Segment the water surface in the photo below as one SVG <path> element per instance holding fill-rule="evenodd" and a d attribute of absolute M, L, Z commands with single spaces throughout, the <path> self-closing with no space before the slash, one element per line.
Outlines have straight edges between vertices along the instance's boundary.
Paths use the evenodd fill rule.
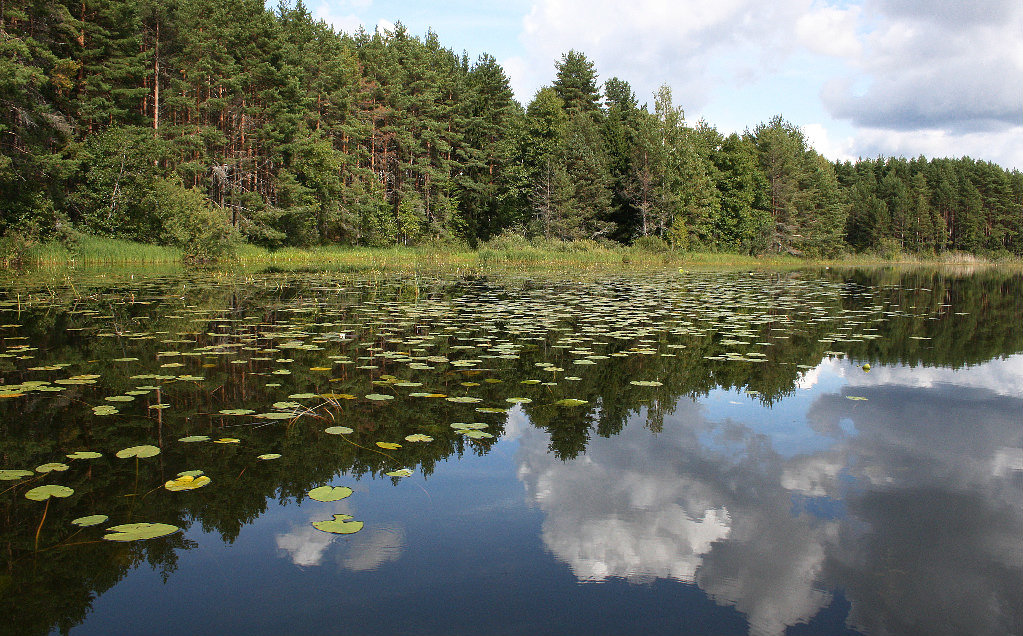
<path fill-rule="evenodd" d="M 0 291 L 0 471 L 25 470 L 0 483 L 0 634 L 151 634 L 1008 634 L 1023 632 L 1023 326 L 1023 277 L 1005 272 L 676 272 L 552 280 L 528 276 L 372 278 L 330 272 L 162 273 L 9 282 Z M 128 542 L 109 541 L 110 527 L 142 521 L 178 527 L 168 536 Z M 212 480 L 202 488 L 170 493 L 163 483 L 196 469 Z M 343 513 L 364 525 L 352 534 L 325 533 L 312 525 Z M 24 494 L 47 483 L 74 489 L 67 497 L 32 502 Z M 309 498 L 313 487 L 350 486 L 351 496 L 326 503 Z M 160 449 L 153 457 L 119 459 L 115 453 L 142 444 Z M 81 529 L 70 521 L 98 513 L 109 519 Z M 96 459 L 67 459 L 78 450 L 103 454 Z M 63 463 L 67 470 L 36 471 L 47 463 Z"/>

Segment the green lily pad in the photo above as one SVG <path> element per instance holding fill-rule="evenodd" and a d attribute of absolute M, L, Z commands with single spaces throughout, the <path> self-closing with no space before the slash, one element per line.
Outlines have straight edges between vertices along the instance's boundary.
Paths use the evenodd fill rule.
<path fill-rule="evenodd" d="M 140 458 L 147 458 L 155 456 L 161 452 L 158 447 L 150 445 L 142 445 L 126 448 L 121 450 L 116 453 L 116 457 L 124 459 L 133 457 Z"/>
<path fill-rule="evenodd" d="M 339 534 L 352 534 L 357 532 L 363 528 L 364 523 L 360 521 L 354 521 L 352 515 L 342 514 L 334 514 L 332 520 L 312 522 L 313 527 L 324 532 Z"/>
<path fill-rule="evenodd" d="M 649 387 L 655 387 L 662 386 L 664 383 L 657 381 L 648 381 L 634 380 L 629 383 L 636 386 Z"/>
<path fill-rule="evenodd" d="M 71 521 L 71 524 L 82 527 L 86 527 L 98 525 L 107 521 L 109 517 L 106 515 L 98 514 L 96 515 L 90 515 L 77 518 Z"/>
<path fill-rule="evenodd" d="M 289 412 L 271 412 L 267 413 L 263 413 L 252 416 L 260 419 L 275 420 L 287 420 L 296 417 L 293 413 Z"/>
<path fill-rule="evenodd" d="M 209 441 L 211 438 L 205 435 L 193 435 L 177 439 L 179 442 L 190 443 Z"/>
<path fill-rule="evenodd" d="M 215 443 L 222 444 L 236 444 L 240 443 L 240 439 L 236 438 L 227 437 L 223 437 L 212 441 Z"/>
<path fill-rule="evenodd" d="M 490 433 L 484 431 L 472 429 L 472 430 L 461 429 L 457 431 L 462 434 L 466 437 L 473 439 L 493 438 L 494 436 Z"/>
<path fill-rule="evenodd" d="M 34 475 L 32 471 L 17 469 L 7 469 L 3 470 L 0 470 L 0 481 L 12 481 L 17 480 Z"/>
<path fill-rule="evenodd" d="M 225 409 L 218 412 L 221 414 L 235 416 L 241 416 L 251 414 L 256 412 L 250 409 Z"/>
<path fill-rule="evenodd" d="M 404 439 L 410 442 L 430 442 L 434 439 L 428 435 L 416 433 L 418 434 L 407 435 Z"/>
<path fill-rule="evenodd" d="M 107 529 L 108 534 L 103 536 L 103 540 L 122 542 L 151 539 L 166 536 L 174 533 L 180 530 L 177 526 L 161 523 L 151 523 L 143 522 L 141 523 L 133 523 L 114 526 Z"/>
<path fill-rule="evenodd" d="M 465 397 L 447 397 L 446 400 L 455 403 L 460 403 L 471 404 L 478 403 L 482 402 L 482 399 L 473 397 L 463 396 Z"/>
<path fill-rule="evenodd" d="M 869 399 L 868 398 L 860 396 L 846 396 L 847 399 L 855 401 L 866 401 Z"/>
<path fill-rule="evenodd" d="M 37 473 L 60 472 L 66 471 L 70 468 L 68 465 L 63 463 L 51 462 L 39 466 L 35 469 Z"/>
<path fill-rule="evenodd" d="M 352 488 L 346 487 L 321 486 L 310 490 L 308 494 L 309 498 L 317 501 L 328 502 L 337 501 L 349 497 L 353 492 Z"/>
<path fill-rule="evenodd" d="M 391 395 L 381 394 L 369 394 L 364 397 L 370 400 L 378 401 L 382 401 L 391 400 L 395 398 Z"/>
<path fill-rule="evenodd" d="M 90 451 L 79 451 L 65 455 L 70 459 L 76 460 L 79 459 L 94 459 L 102 457 L 101 453 Z"/>
<path fill-rule="evenodd" d="M 188 490 L 194 490 L 205 486 L 211 483 L 211 479 L 203 475 L 195 476 L 191 474 L 180 474 L 177 478 L 167 481 L 164 486 L 166 490 L 174 492 Z"/>
<path fill-rule="evenodd" d="M 532 402 L 532 399 L 523 397 L 509 397 L 511 398 L 506 398 L 506 402 L 520 404 L 527 404 Z"/>
<path fill-rule="evenodd" d="M 406 468 L 396 470 L 387 472 L 386 471 L 385 475 L 393 477 L 405 477 L 413 475 L 413 470 Z"/>
<path fill-rule="evenodd" d="M 287 397 L 290 399 L 310 399 L 318 397 L 317 394 L 309 393 L 299 393 L 295 394 L 292 394 Z"/>
<path fill-rule="evenodd" d="M 381 448 L 391 450 L 401 448 L 400 444 L 392 442 L 376 442 L 376 445 Z"/>
<path fill-rule="evenodd" d="M 333 435 L 344 435 L 353 433 L 355 431 L 353 429 L 345 426 L 333 426 L 325 429 L 324 430 L 325 433 Z"/>
<path fill-rule="evenodd" d="M 555 405 L 568 407 L 573 406 L 580 406 L 588 403 L 587 400 L 576 399 L 570 398 L 559 400 L 554 403 Z"/>
<path fill-rule="evenodd" d="M 257 456 L 257 460 L 270 460 L 279 459 L 281 456 L 281 454 L 275 453 L 267 453 L 269 454 L 264 454 Z"/>
<path fill-rule="evenodd" d="M 43 501 L 51 497 L 64 498 L 68 497 L 75 492 L 72 488 L 66 486 L 50 485 L 38 486 L 26 492 L 24 496 L 28 499 L 36 501 Z"/>
<path fill-rule="evenodd" d="M 283 410 L 290 410 L 294 409 L 301 408 L 302 405 L 296 402 L 284 401 L 279 401 L 272 404 L 272 408 Z"/>
<path fill-rule="evenodd" d="M 115 414 L 119 412 L 117 408 L 112 406 L 103 405 L 91 407 L 95 415 L 100 416 L 110 415 Z"/>

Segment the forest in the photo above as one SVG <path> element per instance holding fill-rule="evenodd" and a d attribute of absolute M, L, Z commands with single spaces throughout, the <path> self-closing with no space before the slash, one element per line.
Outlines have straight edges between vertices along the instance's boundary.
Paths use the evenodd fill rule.
<path fill-rule="evenodd" d="M 435 32 L 415 37 L 399 24 L 391 31 L 343 33 L 316 19 L 300 1 L 268 9 L 261 0 L 214 3 L 192 0 L 1 0 L 0 5 L 0 236 L 8 245 L 33 240 L 74 241 L 83 234 L 170 245 L 215 255 L 242 241 L 271 249 L 287 246 L 464 244 L 474 247 L 506 234 L 538 239 L 665 243 L 673 249 L 831 257 L 846 252 L 939 254 L 951 250 L 996 256 L 1023 254 L 1023 174 L 985 161 L 963 158 L 879 158 L 834 163 L 813 150 L 799 126 L 778 115 L 739 134 L 722 134 L 705 121 L 690 122 L 667 85 L 642 104 L 626 80 L 614 77 L 601 82 L 594 64 L 581 51 L 569 51 L 555 64 L 553 80 L 524 106 L 516 101 L 503 68 L 487 53 L 474 60 L 443 46 Z"/>

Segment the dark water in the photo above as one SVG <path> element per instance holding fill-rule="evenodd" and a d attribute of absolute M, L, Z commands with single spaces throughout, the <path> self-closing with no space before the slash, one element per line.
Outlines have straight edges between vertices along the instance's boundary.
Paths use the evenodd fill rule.
<path fill-rule="evenodd" d="M 0 634 L 1021 634 L 1023 625 L 1023 277 L 1009 272 L 823 272 L 783 273 L 689 272 L 550 281 L 535 277 L 370 279 L 326 272 L 70 278 L 45 284 L 21 280 L 0 287 L 0 470 L 32 472 L 0 481 Z M 181 529 L 166 536 L 127 542 L 104 541 L 112 526 L 141 522 L 170 524 Z M 328 534 L 311 525 L 345 513 L 364 525 L 352 534 Z M 212 480 L 203 488 L 170 493 L 162 484 L 195 469 Z M 71 487 L 71 496 L 35 502 L 24 495 L 47 483 Z M 315 502 L 307 493 L 323 485 L 351 487 L 351 497 Z M 156 445 L 160 454 L 137 460 L 114 455 L 136 445 Z M 98 513 L 109 519 L 81 529 L 70 521 Z M 103 453 L 96 459 L 67 459 L 76 450 Z M 66 470 L 35 472 L 46 463 L 64 463 Z"/>

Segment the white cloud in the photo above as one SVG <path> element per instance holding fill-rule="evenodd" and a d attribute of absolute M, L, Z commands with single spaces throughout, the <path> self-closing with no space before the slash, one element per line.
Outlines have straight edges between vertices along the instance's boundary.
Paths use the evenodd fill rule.
<path fill-rule="evenodd" d="M 1023 355 L 1015 355 L 1000 359 L 993 359 L 982 364 L 955 369 L 940 367 L 875 366 L 867 373 L 859 373 L 847 362 L 847 371 L 851 369 L 851 373 L 845 373 L 848 385 L 854 387 L 887 386 L 894 385 L 921 388 L 930 388 L 939 385 L 950 385 L 988 390 L 1000 395 L 1019 397 L 1023 397 Z"/>
<path fill-rule="evenodd" d="M 857 5 L 844 9 L 825 7 L 817 8 L 799 17 L 795 26 L 796 35 L 800 43 L 811 51 L 822 55 L 838 57 L 857 57 L 861 54 L 862 46 L 856 32 L 860 9 Z"/>

